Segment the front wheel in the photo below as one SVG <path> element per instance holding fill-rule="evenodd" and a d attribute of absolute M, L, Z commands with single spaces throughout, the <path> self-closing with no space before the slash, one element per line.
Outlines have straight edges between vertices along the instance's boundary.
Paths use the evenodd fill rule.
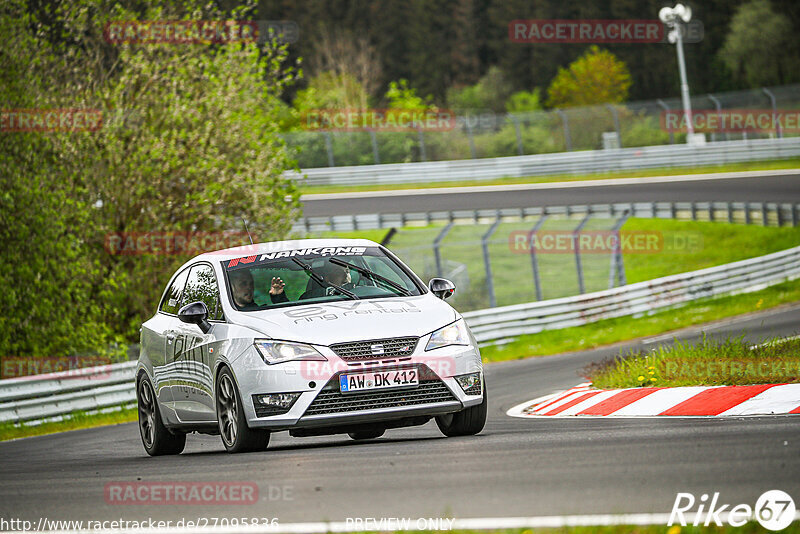
<path fill-rule="evenodd" d="M 482 402 L 478 405 L 470 407 L 455 413 L 442 415 L 436 417 L 436 423 L 442 433 L 448 437 L 472 435 L 479 433 L 484 428 L 487 416 L 488 400 L 488 396 L 486 388 L 484 383 L 484 397 Z"/>
<path fill-rule="evenodd" d="M 266 449 L 269 442 L 270 435 L 268 431 L 251 429 L 247 424 L 244 408 L 235 382 L 231 372 L 228 368 L 222 368 L 218 378 L 216 392 L 216 403 L 218 424 L 221 437 L 226 450 L 231 453 L 248 452 Z"/>
<path fill-rule="evenodd" d="M 180 454 L 185 447 L 186 437 L 185 433 L 172 434 L 163 424 L 154 391 L 149 379 L 143 375 L 140 379 L 137 386 L 137 393 L 138 415 L 140 435 L 146 452 L 151 456 Z"/>

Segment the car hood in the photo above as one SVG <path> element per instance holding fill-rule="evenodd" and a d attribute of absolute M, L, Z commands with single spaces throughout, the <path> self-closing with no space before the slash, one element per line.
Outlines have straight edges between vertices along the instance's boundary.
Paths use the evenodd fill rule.
<path fill-rule="evenodd" d="M 231 319 L 238 324 L 257 330 L 270 338 L 324 345 L 350 341 L 379 339 L 404 336 L 423 336 L 456 320 L 458 316 L 453 308 L 432 294 L 418 296 L 381 299 L 347 300 L 330 303 L 297 306 L 252 312 L 238 312 Z"/>

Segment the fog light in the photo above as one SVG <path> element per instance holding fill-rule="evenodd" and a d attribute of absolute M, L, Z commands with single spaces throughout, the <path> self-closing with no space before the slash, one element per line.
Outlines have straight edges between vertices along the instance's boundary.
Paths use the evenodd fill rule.
<path fill-rule="evenodd" d="M 480 395 L 482 390 L 481 383 L 481 373 L 479 372 L 460 375 L 454 377 L 456 381 L 462 389 L 467 395 Z"/>
<path fill-rule="evenodd" d="M 275 394 L 257 394 L 253 395 L 254 408 L 258 417 L 262 417 L 276 415 L 287 413 L 302 393 L 277 393 Z"/>

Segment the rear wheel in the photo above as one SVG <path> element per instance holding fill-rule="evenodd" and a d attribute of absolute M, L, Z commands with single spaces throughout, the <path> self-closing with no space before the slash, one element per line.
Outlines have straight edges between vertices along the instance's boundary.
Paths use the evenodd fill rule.
<path fill-rule="evenodd" d="M 248 427 L 241 398 L 231 372 L 228 368 L 223 368 L 218 376 L 216 401 L 218 425 L 223 444 L 228 452 L 234 453 L 256 451 L 266 449 L 269 442 L 270 435 L 268 431 L 252 429 Z"/>
<path fill-rule="evenodd" d="M 381 437 L 385 433 L 385 429 L 375 429 L 373 430 L 368 430 L 352 432 L 348 433 L 349 437 L 355 440 L 362 440 L 375 439 Z"/>
<path fill-rule="evenodd" d="M 146 375 L 142 375 L 137 386 L 137 392 L 138 414 L 140 435 L 146 452 L 152 456 L 175 454 L 181 453 L 185 447 L 186 433 L 171 433 L 163 424 L 154 391 L 149 379 Z"/>
<path fill-rule="evenodd" d="M 486 388 L 484 383 L 484 397 L 482 402 L 478 405 L 470 407 L 455 413 L 442 415 L 436 417 L 436 423 L 442 433 L 448 437 L 472 435 L 477 434 L 484 428 L 487 416 L 488 400 L 488 396 Z"/>

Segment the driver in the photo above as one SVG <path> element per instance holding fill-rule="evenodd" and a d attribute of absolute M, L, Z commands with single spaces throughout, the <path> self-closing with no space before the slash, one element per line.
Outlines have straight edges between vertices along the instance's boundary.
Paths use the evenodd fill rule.
<path fill-rule="evenodd" d="M 229 278 L 233 300 L 239 310 L 248 310 L 257 309 L 258 305 L 254 301 L 254 283 L 252 275 L 249 270 L 245 269 L 229 272 Z"/>

